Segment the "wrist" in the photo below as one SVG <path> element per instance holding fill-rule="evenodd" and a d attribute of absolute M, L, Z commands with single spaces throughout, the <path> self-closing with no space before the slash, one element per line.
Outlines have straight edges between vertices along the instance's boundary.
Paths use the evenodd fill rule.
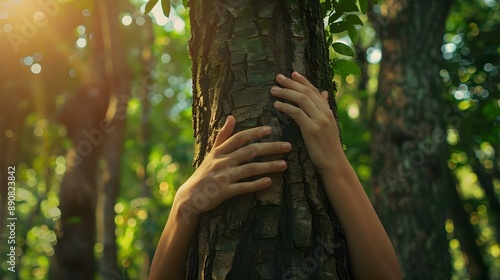
<path fill-rule="evenodd" d="M 172 205 L 169 219 L 172 218 L 178 223 L 183 223 L 187 225 L 193 222 L 197 222 L 200 215 L 200 211 L 193 206 L 189 199 L 184 199 L 185 196 L 181 194 L 183 193 L 179 188 L 178 193 L 175 197 Z"/>
<path fill-rule="evenodd" d="M 348 167 L 350 169 L 350 164 L 344 152 L 341 147 L 333 149 L 333 151 L 328 157 L 330 160 L 320 169 L 316 171 L 320 177 L 337 176 L 344 174 Z"/>

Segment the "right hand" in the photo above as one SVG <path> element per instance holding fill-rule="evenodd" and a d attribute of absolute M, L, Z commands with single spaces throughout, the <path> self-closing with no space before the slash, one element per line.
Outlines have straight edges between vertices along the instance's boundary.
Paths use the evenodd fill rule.
<path fill-rule="evenodd" d="M 249 162 L 256 157 L 277 154 L 282 154 L 291 150 L 291 144 L 287 142 L 271 142 L 246 144 L 251 141 L 264 137 L 271 133 L 271 128 L 267 126 L 252 128 L 232 135 L 235 125 L 235 118 L 229 115 L 226 122 L 217 136 L 213 148 L 193 174 L 179 189 L 173 202 L 180 207 L 181 212 L 197 215 L 203 212 L 212 210 L 226 200 L 236 195 L 258 191 L 271 185 L 271 178 L 264 176 L 252 181 L 239 182 L 245 178 L 284 171 L 287 167 L 285 160 L 278 160 L 263 162 Z"/>

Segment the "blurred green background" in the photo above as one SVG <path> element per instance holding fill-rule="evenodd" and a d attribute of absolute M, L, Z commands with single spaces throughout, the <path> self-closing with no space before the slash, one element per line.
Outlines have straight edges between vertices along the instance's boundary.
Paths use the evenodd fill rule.
<path fill-rule="evenodd" d="M 17 212 L 18 279 L 47 279 L 56 240 L 55 227 L 60 214 L 58 192 L 66 167 L 66 154 L 71 145 L 66 127 L 58 121 L 58 115 L 66 102 L 92 74 L 90 44 L 93 34 L 94 3 L 90 1 L 40 1 L 13 0 L 0 2 L 0 115 L 1 161 L 5 164 L 16 164 Z M 124 279 L 143 279 L 147 276 L 151 257 L 166 220 L 176 190 L 192 172 L 193 133 L 191 126 L 191 62 L 188 55 L 189 25 L 188 12 L 179 1 L 173 3 L 170 18 L 165 18 L 158 4 L 150 15 L 144 15 L 145 0 L 119 1 L 119 32 L 123 33 L 123 59 L 131 68 L 130 97 L 127 104 L 125 138 L 122 153 L 119 196 L 114 206 L 115 214 L 118 271 L 115 276 Z M 446 32 L 442 42 L 442 61 L 435 61 L 442 67 L 438 77 L 446 85 L 446 102 L 461 112 L 460 122 L 447 123 L 447 141 L 449 145 L 448 167 L 452 171 L 462 203 L 474 232 L 476 245 L 492 280 L 500 278 L 500 248 L 499 241 L 500 219 L 500 129 L 500 73 L 500 4 L 497 0 L 454 1 L 446 22 Z M 370 193 L 370 123 L 378 81 L 379 62 L 382 56 L 380 41 L 366 16 L 361 16 L 365 24 L 359 31 L 360 41 L 353 47 L 358 55 L 353 59 L 363 71 L 361 76 L 336 74 L 338 109 L 346 153 L 366 189 Z M 454 236 L 455 224 L 450 218 L 443 227 L 448 237 L 453 279 L 466 279 L 470 273 L 466 270 L 467 257 L 462 254 L 460 243 Z M 1 262 L 0 278 L 12 277 L 6 262 Z M 94 249 L 99 261 L 102 257 L 103 245 L 99 237 Z M 7 251 L 4 231 L 1 248 L 3 257 Z M 383 14 L 384 0 L 373 8 Z M 50 3 L 54 5 L 46 11 L 41 3 Z M 152 79 L 145 88 L 143 79 Z M 21 36 L 13 34 L 19 29 Z M 334 39 L 343 39 L 341 34 Z"/>

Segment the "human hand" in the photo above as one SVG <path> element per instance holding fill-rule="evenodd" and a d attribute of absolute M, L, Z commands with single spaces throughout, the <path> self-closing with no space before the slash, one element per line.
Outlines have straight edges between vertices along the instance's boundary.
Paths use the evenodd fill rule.
<path fill-rule="evenodd" d="M 278 160 L 263 162 L 250 162 L 254 157 L 285 153 L 291 150 L 291 144 L 287 142 L 271 142 L 246 144 L 251 141 L 261 138 L 270 134 L 272 129 L 268 126 L 258 127 L 239 132 L 232 135 L 236 121 L 233 116 L 228 116 L 226 122 L 218 134 L 212 150 L 205 158 L 202 163 L 193 174 L 179 189 L 174 200 L 174 204 L 178 204 L 185 219 L 193 214 L 197 216 L 202 212 L 211 210 L 226 200 L 236 195 L 257 191 L 268 187 L 271 183 L 271 179 L 267 176 L 248 182 L 238 182 L 243 179 L 260 175 L 284 171 L 287 167 L 285 160 Z"/>
<path fill-rule="evenodd" d="M 330 171 L 335 162 L 335 158 L 344 155 L 340 141 L 337 124 L 333 114 L 328 104 L 328 92 L 324 91 L 320 93 L 318 89 L 311 84 L 306 78 L 297 72 L 293 72 L 290 79 L 281 74 L 277 75 L 276 80 L 283 88 L 276 86 L 272 87 L 271 94 L 276 97 L 285 99 L 296 104 L 298 106 L 277 101 L 273 104 L 276 109 L 289 115 L 299 126 L 308 152 L 317 172 L 322 175 Z"/>

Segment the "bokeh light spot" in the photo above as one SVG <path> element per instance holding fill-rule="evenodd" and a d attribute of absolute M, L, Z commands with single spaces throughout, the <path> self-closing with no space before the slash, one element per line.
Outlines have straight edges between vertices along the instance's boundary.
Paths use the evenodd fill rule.
<path fill-rule="evenodd" d="M 163 63 L 167 63 L 170 62 L 171 58 L 172 57 L 168 54 L 164 54 L 161 56 L 161 60 Z"/>
<path fill-rule="evenodd" d="M 39 21 L 39 22 L 43 21 L 45 16 L 43 12 L 41 11 L 37 11 L 33 14 L 33 18 L 35 21 Z"/>
<path fill-rule="evenodd" d="M 77 33 L 80 35 L 81 35 L 85 34 L 86 30 L 85 26 L 83 25 L 79 25 L 76 29 Z"/>
<path fill-rule="evenodd" d="M 91 11 L 89 9 L 86 9 L 82 10 L 82 15 L 86 17 L 90 17 L 91 15 Z"/>
<path fill-rule="evenodd" d="M 145 19 L 142 17 L 137 17 L 135 21 L 138 26 L 143 26 L 145 23 Z"/>
<path fill-rule="evenodd" d="M 380 49 L 378 48 L 371 47 L 367 49 L 367 58 L 368 62 L 372 64 L 376 64 L 380 62 L 382 58 L 382 53 Z"/>
<path fill-rule="evenodd" d="M 36 63 L 32 65 L 30 69 L 32 73 L 37 74 L 39 74 L 41 72 L 42 68 L 40 64 Z"/>
<path fill-rule="evenodd" d="M 29 66 L 33 64 L 34 63 L 34 59 L 30 56 L 26 56 L 28 57 L 24 57 L 23 61 L 23 65 Z"/>
<path fill-rule="evenodd" d="M 3 26 L 3 31 L 7 33 L 11 32 L 13 29 L 13 28 L 12 24 L 8 23 Z"/>
<path fill-rule="evenodd" d="M 123 16 L 121 20 L 122 24 L 125 26 L 129 26 L 132 22 L 132 18 L 131 16 L 127 14 L 128 15 Z"/>
<path fill-rule="evenodd" d="M 87 40 L 84 38 L 79 38 L 78 40 L 77 38 L 76 45 L 79 48 L 84 48 L 87 44 Z"/>
<path fill-rule="evenodd" d="M 35 128 L 33 132 L 34 135 L 37 136 L 42 136 L 43 134 L 43 128 L 39 126 Z"/>
<path fill-rule="evenodd" d="M 347 108 L 347 112 L 349 116 L 351 119 L 355 119 L 359 117 L 359 109 L 357 105 L 353 104 L 354 105 L 351 105 Z"/>

